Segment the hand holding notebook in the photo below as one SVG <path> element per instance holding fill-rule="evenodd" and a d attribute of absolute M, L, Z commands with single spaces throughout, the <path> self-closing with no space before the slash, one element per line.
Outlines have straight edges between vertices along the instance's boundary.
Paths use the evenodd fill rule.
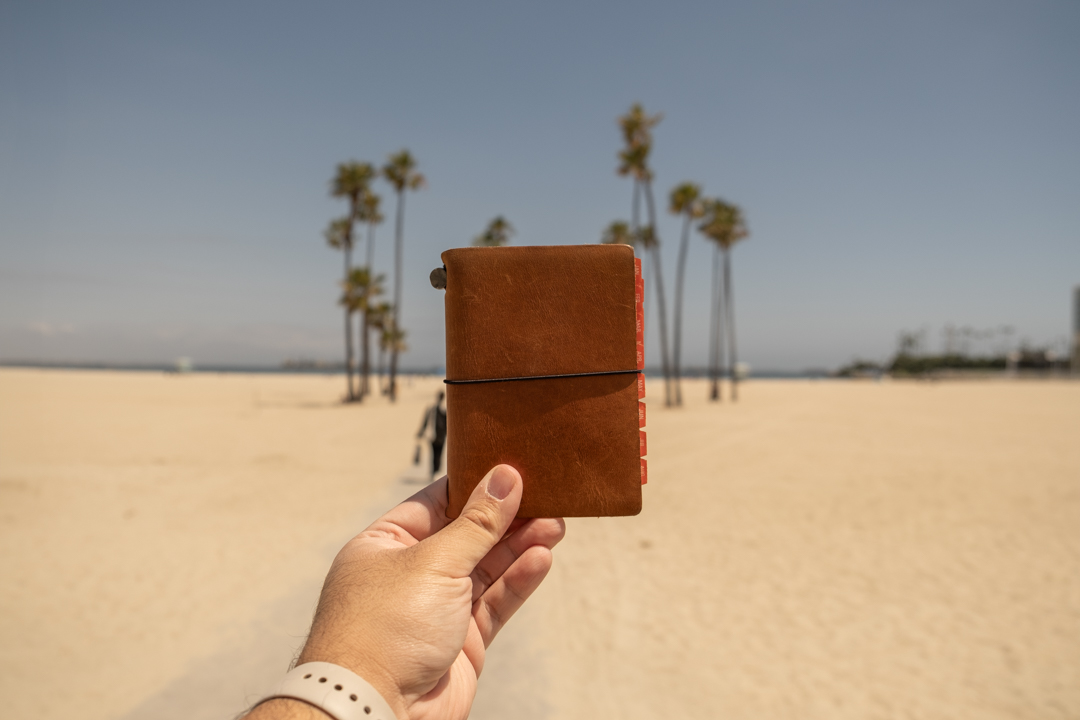
<path fill-rule="evenodd" d="M 456 517 L 473 489 L 490 467 L 505 462 L 519 471 L 525 483 L 518 517 L 608 516 L 637 514 L 641 510 L 645 468 L 644 397 L 642 285 L 639 262 L 629 246 L 613 245 L 461 248 L 444 252 L 447 368 L 449 516 Z"/>

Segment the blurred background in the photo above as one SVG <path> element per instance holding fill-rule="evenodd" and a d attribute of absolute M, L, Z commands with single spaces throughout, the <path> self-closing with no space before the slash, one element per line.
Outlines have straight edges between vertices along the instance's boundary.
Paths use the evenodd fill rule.
<path fill-rule="evenodd" d="M 1080 174 L 1079 9 L 1071 2 L 825 3 L 644 3 L 446 4 L 104 3 L 7 2 L 0 14 L 0 360 L 169 364 L 182 355 L 201 365 L 278 366 L 288 358 L 342 362 L 337 300 L 340 256 L 326 249 L 321 230 L 346 207 L 327 193 L 336 164 L 354 159 L 382 166 L 389 154 L 408 147 L 428 182 L 425 190 L 409 195 L 404 236 L 403 324 L 410 338 L 402 367 L 423 371 L 442 366 L 442 299 L 426 280 L 443 249 L 470 243 L 493 216 L 504 215 L 515 227 L 514 245 L 598 242 L 609 221 L 630 216 L 631 183 L 615 174 L 621 141 L 616 120 L 634 101 L 659 114 L 651 155 L 666 273 L 673 273 L 680 221 L 665 211 L 668 189 L 688 180 L 743 207 L 752 235 L 734 254 L 741 352 L 755 370 L 834 369 L 857 357 L 883 361 L 894 352 L 899 331 L 924 331 L 933 350 L 945 350 L 946 327 L 1013 330 L 994 342 L 1069 350 L 1071 293 L 1080 265 Z M 694 234 L 687 277 L 684 364 L 705 366 L 711 248 Z M 393 233 L 392 191 L 376 181 L 388 220 L 377 229 L 375 267 L 390 270 Z M 659 363 L 658 342 L 647 342 L 650 367 Z"/>

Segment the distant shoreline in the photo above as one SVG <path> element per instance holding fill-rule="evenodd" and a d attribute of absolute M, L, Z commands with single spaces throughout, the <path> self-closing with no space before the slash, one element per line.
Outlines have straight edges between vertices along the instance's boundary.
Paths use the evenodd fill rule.
<path fill-rule="evenodd" d="M 117 363 L 95 362 L 56 362 L 25 360 L 0 360 L 0 368 L 113 371 L 134 372 L 159 372 L 177 374 L 271 374 L 294 375 L 325 375 L 329 376 L 344 375 L 344 366 L 330 366 L 232 365 L 227 364 L 195 365 L 188 371 L 179 372 L 175 363 Z M 751 371 L 749 378 L 770 379 L 827 379 L 831 377 L 829 371 L 812 369 L 801 371 L 777 371 L 771 370 Z M 444 376 L 446 370 L 441 367 L 399 369 L 399 376 Z M 708 377 L 708 371 L 704 368 L 687 368 L 682 371 L 682 377 L 687 379 Z M 644 372 L 647 378 L 663 379 L 659 368 L 646 368 Z"/>

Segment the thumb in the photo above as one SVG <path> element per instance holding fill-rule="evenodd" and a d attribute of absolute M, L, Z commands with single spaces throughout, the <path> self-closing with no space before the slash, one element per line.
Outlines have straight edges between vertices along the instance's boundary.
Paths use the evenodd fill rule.
<path fill-rule="evenodd" d="M 422 543 L 428 545 L 428 551 L 434 554 L 436 567 L 451 577 L 467 577 L 487 554 L 503 537 L 515 516 L 521 500 L 522 484 L 520 474 L 510 465 L 498 465 L 487 474 L 476 487 L 458 518 Z"/>

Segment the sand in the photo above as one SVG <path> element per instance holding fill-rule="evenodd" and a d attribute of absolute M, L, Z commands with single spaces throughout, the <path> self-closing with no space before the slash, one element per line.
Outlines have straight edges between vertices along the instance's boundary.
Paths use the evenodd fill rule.
<path fill-rule="evenodd" d="M 639 518 L 571 520 L 548 581 L 493 645 L 472 717 L 513 718 L 1033 718 L 1080 718 L 1080 382 L 918 382 L 751 381 L 738 404 L 707 404 L 702 382 L 686 383 L 687 408 L 670 412 L 651 402 L 648 416 L 650 481 Z M 322 577 L 338 546 L 388 504 L 417 490 L 420 478 L 410 466 L 420 414 L 440 384 L 436 379 L 411 380 L 398 404 L 342 405 L 340 377 L 85 372 L 0 369 L 0 700 L 10 718 L 229 718 L 282 674 L 303 639 Z"/>

